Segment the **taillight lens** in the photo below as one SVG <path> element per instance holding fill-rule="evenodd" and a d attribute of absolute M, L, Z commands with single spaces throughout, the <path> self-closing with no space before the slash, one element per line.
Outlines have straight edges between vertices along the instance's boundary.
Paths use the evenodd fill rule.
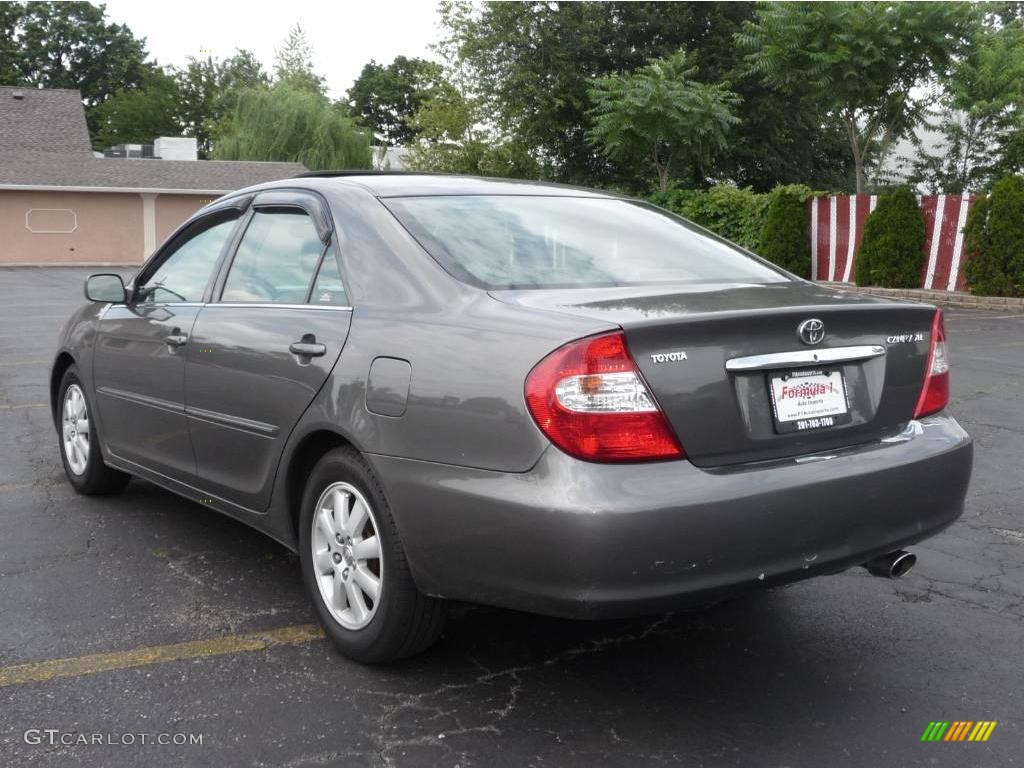
<path fill-rule="evenodd" d="M 932 325 L 929 354 L 924 381 L 914 415 L 915 419 L 935 413 L 945 408 L 949 401 L 949 366 L 943 316 L 942 310 L 936 310 Z"/>
<path fill-rule="evenodd" d="M 525 393 L 528 409 L 543 433 L 557 446 L 568 454 L 585 460 L 603 462 L 620 462 L 683 458 L 685 454 L 630 356 L 622 332 L 614 332 L 572 342 L 552 352 L 533 368 L 526 380 Z"/>

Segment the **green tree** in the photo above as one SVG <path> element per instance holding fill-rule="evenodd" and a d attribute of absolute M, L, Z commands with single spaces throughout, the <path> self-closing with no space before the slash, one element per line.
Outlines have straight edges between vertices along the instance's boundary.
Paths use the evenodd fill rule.
<path fill-rule="evenodd" d="M 810 277 L 811 268 L 806 201 L 811 195 L 811 189 L 801 185 L 780 186 L 770 193 L 760 238 L 760 246 L 757 250 L 760 255 L 787 270 L 803 277 Z"/>
<path fill-rule="evenodd" d="M 301 26 L 297 23 L 290 30 L 281 48 L 275 50 L 275 76 L 277 81 L 285 84 L 294 89 L 304 90 L 323 95 L 326 89 L 324 78 L 315 73 L 312 63 L 312 48 Z"/>
<path fill-rule="evenodd" d="M 980 295 L 1024 296 L 1024 176 L 1009 176 L 998 181 L 993 185 L 991 193 L 976 200 L 969 214 L 965 234 L 965 248 L 968 258 L 965 267 L 965 273 L 973 292 Z"/>
<path fill-rule="evenodd" d="M 190 57 L 185 68 L 174 72 L 179 95 L 178 115 L 182 131 L 196 138 L 200 156 L 205 158 L 211 152 L 213 133 L 227 131 L 226 123 L 234 111 L 240 91 L 269 87 L 270 79 L 252 52 L 239 50 L 224 61 L 211 58 L 201 59 Z"/>
<path fill-rule="evenodd" d="M 174 78 L 159 71 L 150 75 L 145 86 L 141 88 L 121 90 L 93 109 L 93 119 L 95 126 L 94 146 L 102 150 L 121 143 L 150 143 L 158 136 L 175 136 L 181 134 L 181 125 L 178 119 L 180 93 Z"/>
<path fill-rule="evenodd" d="M 571 183 L 610 184 L 644 190 L 632 167 L 624 168 L 602 153 L 595 153 L 586 136 L 592 124 L 590 91 L 595 78 L 636 70 L 652 58 L 666 58 L 682 48 L 694 54 L 699 69 L 696 79 L 706 83 L 733 82 L 733 90 L 744 99 L 736 113 L 742 122 L 734 130 L 728 151 L 718 159 L 715 175 L 767 190 L 780 181 L 812 181 L 828 186 L 832 179 L 843 176 L 848 163 L 836 148 L 836 131 L 822 132 L 820 111 L 783 89 L 770 89 L 757 77 L 744 75 L 745 64 L 732 38 L 742 22 L 753 17 L 754 3 L 560 2 L 489 2 L 478 5 L 465 2 L 442 2 L 442 24 L 447 36 L 442 49 L 465 90 L 479 95 L 485 103 L 485 113 L 503 135 L 511 137 L 541 162 L 548 177 Z M 682 178 L 683 185 L 707 185 L 707 178 Z"/>
<path fill-rule="evenodd" d="M 15 85 L 21 83 L 21 60 L 19 43 L 15 36 L 24 11 L 22 3 L 10 2 L 0 4 L 0 84 L 7 85 Z"/>
<path fill-rule="evenodd" d="M 366 65 L 348 92 L 348 102 L 353 115 L 360 117 L 363 122 L 372 129 L 376 138 L 383 143 L 391 146 L 410 145 L 416 136 L 409 122 L 423 104 L 431 98 L 443 78 L 443 70 L 440 64 L 422 59 L 398 56 L 388 65 L 384 66 L 372 60 Z"/>
<path fill-rule="evenodd" d="M 854 167 L 857 193 L 865 191 L 865 167 L 883 158 L 894 142 L 917 126 L 931 97 L 929 90 L 918 87 L 946 68 L 966 44 L 977 18 L 969 4 L 954 2 L 836 2 L 832 3 L 790 2 L 760 5 L 756 20 L 745 23 L 736 41 L 749 51 L 749 67 L 769 85 L 783 88 L 826 106 L 831 121 L 845 130 Z"/>
<path fill-rule="evenodd" d="M 1019 138 L 1024 126 L 1024 22 L 1014 21 L 1008 24 L 997 22 L 978 28 L 968 52 L 954 63 L 943 83 L 942 112 L 938 125 L 944 139 L 934 152 L 922 151 L 913 165 L 911 181 L 925 185 L 933 192 L 959 192 L 987 187 L 994 178 L 1024 171 L 1024 152 Z"/>
<path fill-rule="evenodd" d="M 925 230 L 923 218 L 915 196 L 909 187 L 902 186 L 880 196 L 876 209 L 867 219 L 856 263 L 856 280 L 858 285 L 897 288 L 920 288 Z"/>
<path fill-rule="evenodd" d="M 356 126 L 341 107 L 331 104 L 325 97 L 306 88 L 297 88 L 286 81 L 275 84 L 272 88 L 243 91 L 238 96 L 235 112 L 224 133 L 214 137 L 213 159 L 302 162 L 310 170 L 333 169 L 368 169 L 371 165 L 369 133 Z"/>
<path fill-rule="evenodd" d="M 0 74 L 6 84 L 22 84 L 33 87 L 78 89 L 87 107 L 87 118 L 92 136 L 98 130 L 92 108 L 121 90 L 143 86 L 155 68 L 146 63 L 145 39 L 136 38 L 126 26 L 108 22 L 104 7 L 85 2 L 29 2 L 1 4 L 0 25 L 3 29 L 3 39 L 0 43 Z"/>
<path fill-rule="evenodd" d="M 699 174 L 707 174 L 714 156 L 726 147 L 730 127 L 740 121 L 733 113 L 740 98 L 722 86 L 695 82 L 696 67 L 691 66 L 685 53 L 679 52 L 666 59 L 654 60 L 629 74 L 608 76 L 597 81 L 591 93 L 593 125 L 588 133 L 589 142 L 614 161 L 655 170 L 659 191 L 667 190 L 673 162 L 694 164 Z"/>
<path fill-rule="evenodd" d="M 486 126 L 481 102 L 465 95 L 450 83 L 442 82 L 431 96 L 408 122 L 417 139 L 411 146 L 405 163 L 413 170 L 522 178 L 536 178 L 539 173 L 537 163 L 522 147 L 511 140 L 502 137 Z"/>

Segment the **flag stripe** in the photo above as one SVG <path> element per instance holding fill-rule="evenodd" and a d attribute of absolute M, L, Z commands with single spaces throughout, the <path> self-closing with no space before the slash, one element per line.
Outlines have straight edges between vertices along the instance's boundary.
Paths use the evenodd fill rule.
<path fill-rule="evenodd" d="M 952 261 L 947 282 L 946 291 L 963 290 L 965 280 L 961 272 L 961 264 L 967 214 L 971 201 L 969 194 L 961 195 L 952 255 Z"/>
<path fill-rule="evenodd" d="M 836 265 L 836 257 L 838 233 L 837 228 L 837 206 L 838 198 L 832 196 L 829 201 L 829 206 L 830 210 L 829 215 L 830 228 L 829 249 L 829 260 L 828 281 L 835 281 Z"/>
<path fill-rule="evenodd" d="M 859 238 L 857 236 L 858 229 L 857 220 L 858 196 L 853 196 L 849 197 L 848 245 L 843 276 L 843 282 L 851 282 L 852 269 L 855 253 Z"/>
<path fill-rule="evenodd" d="M 811 252 L 811 272 L 813 279 L 848 282 L 856 280 L 856 264 L 866 222 L 878 203 L 878 195 L 843 195 L 813 198 L 807 201 Z M 925 242 L 923 247 L 920 287 L 951 291 L 967 289 L 963 266 L 966 262 L 964 228 L 973 197 L 966 194 L 917 196 L 925 226 Z"/>

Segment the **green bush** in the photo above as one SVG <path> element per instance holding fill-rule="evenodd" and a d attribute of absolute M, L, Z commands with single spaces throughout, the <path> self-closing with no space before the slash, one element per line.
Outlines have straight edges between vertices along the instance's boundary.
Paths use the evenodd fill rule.
<path fill-rule="evenodd" d="M 757 250 L 760 244 L 765 210 L 768 202 L 768 195 L 754 193 L 751 188 L 739 188 L 732 185 L 718 185 L 706 191 L 672 189 L 652 195 L 650 200 L 750 250 Z"/>
<path fill-rule="evenodd" d="M 971 208 L 965 229 L 965 249 L 968 259 L 964 270 L 973 293 L 980 295 L 1007 296 L 1024 296 L 1024 177 L 1010 176 L 995 182 L 989 196 L 980 196 Z"/>
<path fill-rule="evenodd" d="M 901 186 L 879 197 L 876 209 L 867 219 L 856 264 L 856 281 L 858 285 L 897 288 L 919 288 L 921 284 L 921 275 L 925 229 L 923 218 L 915 196 L 909 187 Z"/>
<path fill-rule="evenodd" d="M 811 267 L 806 201 L 811 195 L 811 189 L 802 185 L 778 186 L 769 194 L 757 252 L 763 257 L 783 268 L 802 277 L 810 277 Z"/>

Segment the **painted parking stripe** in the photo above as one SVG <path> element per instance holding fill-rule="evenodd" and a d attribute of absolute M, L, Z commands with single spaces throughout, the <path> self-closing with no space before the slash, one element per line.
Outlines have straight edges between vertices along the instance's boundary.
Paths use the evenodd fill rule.
<path fill-rule="evenodd" d="M 29 403 L 25 404 L 0 405 L 0 410 L 13 410 L 33 408 L 50 408 L 49 404 L 43 403 Z"/>
<path fill-rule="evenodd" d="M 75 677 L 175 661 L 195 659 L 246 652 L 261 651 L 274 647 L 307 644 L 324 638 L 323 631 L 317 624 L 292 625 L 273 630 L 225 636 L 167 645 L 145 647 L 119 652 L 98 654 L 0 667 L 0 687 Z"/>

